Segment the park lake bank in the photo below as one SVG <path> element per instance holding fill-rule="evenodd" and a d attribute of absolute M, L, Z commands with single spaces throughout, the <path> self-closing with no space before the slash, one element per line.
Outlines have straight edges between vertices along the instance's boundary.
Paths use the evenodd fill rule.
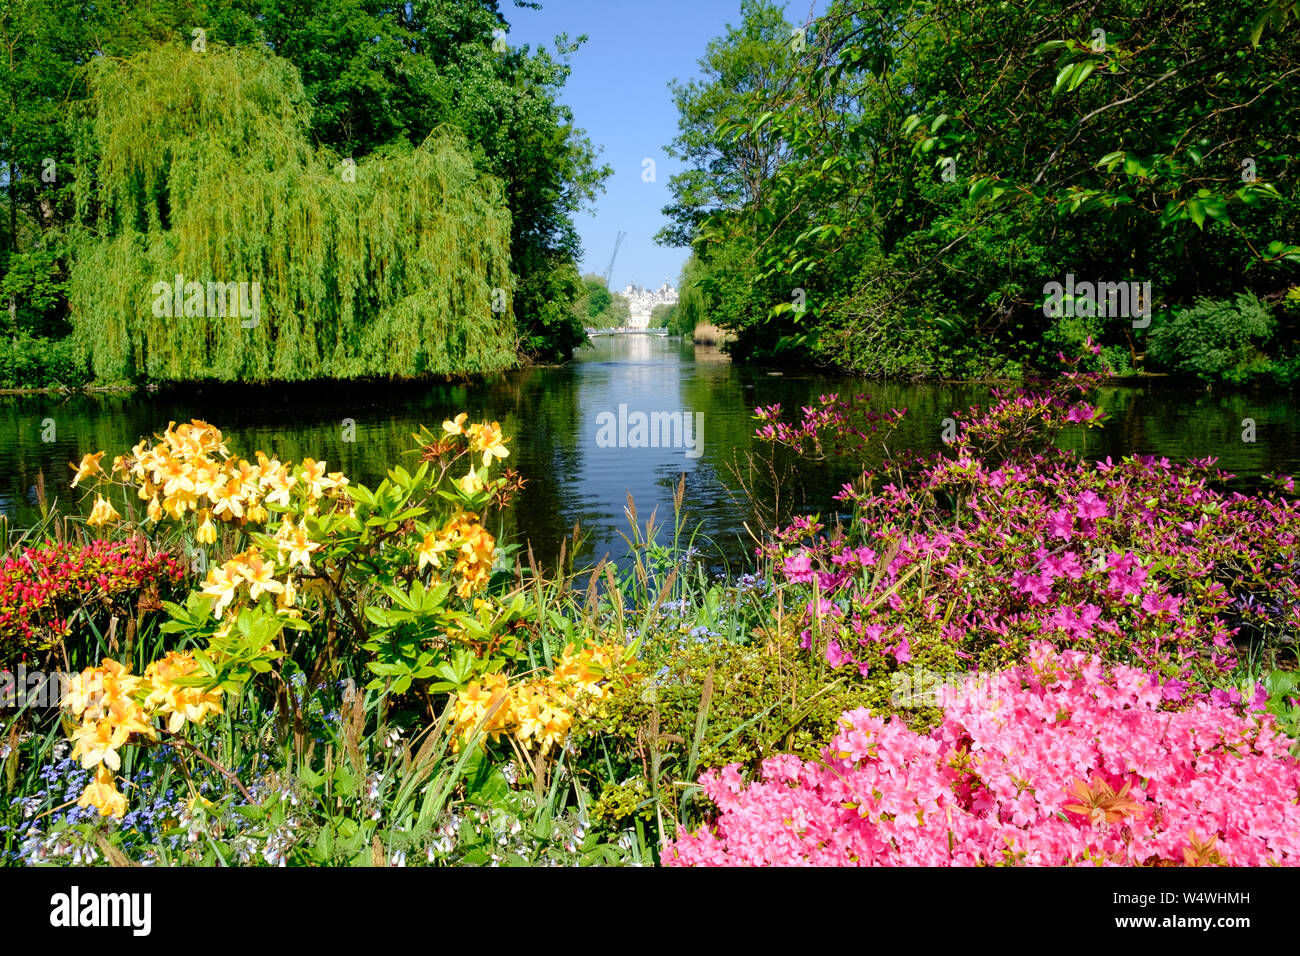
<path fill-rule="evenodd" d="M 250 456 L 257 448 L 290 460 L 314 455 L 362 484 L 376 484 L 411 445 L 410 434 L 466 410 L 472 420 L 497 420 L 511 440 L 508 461 L 527 480 L 502 529 L 512 540 L 529 541 L 539 557 L 552 557 L 577 523 L 588 536 L 582 556 L 624 555 L 627 496 L 633 496 L 642 524 L 657 507 L 659 524 L 671 524 L 673 490 L 684 473 L 688 527 L 700 531 L 696 547 L 714 563 L 736 569 L 754 548 L 750 532 L 769 516 L 755 511 L 754 500 L 771 501 L 772 480 L 765 467 L 751 472 L 749 457 L 769 454 L 754 438 L 754 408 L 778 403 L 791 412 L 829 393 L 869 395 L 876 410 L 905 409 L 909 412 L 887 445 L 890 452 L 940 450 L 946 417 L 971 405 L 988 405 L 988 384 L 867 382 L 847 376 L 734 365 L 715 349 L 678 339 L 646 335 L 610 335 L 576 351 L 572 363 L 511 370 L 464 382 L 410 387 L 371 383 L 260 389 L 142 390 L 0 396 L 0 511 L 14 528 L 39 521 L 38 485 L 65 510 L 71 503 L 69 462 L 104 448 L 116 455 L 174 422 L 200 418 L 221 428 L 234 452 Z M 1210 457 L 1246 487 L 1263 474 L 1300 472 L 1300 402 L 1282 392 L 1208 392 L 1193 385 L 1154 382 L 1102 384 L 1097 400 L 1110 417 L 1103 428 L 1063 435 L 1062 443 L 1097 459 L 1149 454 L 1177 461 Z M 828 514 L 834 494 L 851 473 L 804 463 L 781 482 L 782 517 L 801 512 Z M 639 413 L 653 426 L 641 444 L 634 429 Z M 676 432 L 673 419 L 700 423 L 689 437 Z M 622 409 L 624 442 L 608 440 Z"/>

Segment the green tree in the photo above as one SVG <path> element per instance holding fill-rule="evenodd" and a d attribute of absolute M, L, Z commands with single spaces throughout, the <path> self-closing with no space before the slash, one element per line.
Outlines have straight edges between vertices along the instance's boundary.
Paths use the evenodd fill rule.
<path fill-rule="evenodd" d="M 669 185 L 674 201 L 662 210 L 671 222 L 655 236 L 662 245 L 689 246 L 698 234 L 701 224 L 712 214 L 760 203 L 767 183 L 776 172 L 786 154 L 782 141 L 758 129 L 752 134 L 740 128 L 736 137 L 717 137 L 718 125 L 761 116 L 762 106 L 778 93 L 795 60 L 796 34 L 778 6 L 770 0 L 742 0 L 740 26 L 728 25 L 725 35 L 711 41 L 698 63 L 702 77 L 685 83 L 674 81 L 669 85 L 679 116 L 679 133 L 666 151 L 686 165 L 686 170 L 671 177 Z"/>
<path fill-rule="evenodd" d="M 511 265 L 518 282 L 512 294 L 520 347 L 539 358 L 565 358 L 585 337 L 568 308 L 575 295 L 572 268 L 582 252 L 572 216 L 594 198 L 611 170 L 597 161 L 595 149 L 557 97 L 570 72 L 569 57 L 585 39 L 556 36 L 554 53 L 508 43 L 508 25 L 495 0 L 425 0 L 396 6 L 364 0 L 303 3 L 286 0 L 263 0 L 256 22 L 259 39 L 300 68 L 308 97 L 315 105 L 312 135 L 345 155 L 362 155 L 397 138 L 419 145 L 441 124 L 454 126 L 467 137 L 478 168 L 502 180 L 512 217 Z M 244 40 L 242 28 L 232 19 L 233 42 Z"/>
<path fill-rule="evenodd" d="M 1117 0 L 1098 8 L 1041 0 L 1008 5 L 987 0 L 914 1 L 837 0 L 808 33 L 807 43 L 780 84 L 742 90 L 710 133 L 683 108 L 683 127 L 699 131 L 717 152 L 741 142 L 781 143 L 775 170 L 737 202 L 715 202 L 703 220 L 673 219 L 694 246 L 712 320 L 739 333 L 734 353 L 755 358 L 793 348 L 874 374 L 964 375 L 1009 372 L 1047 363 L 1057 342 L 1092 333 L 1112 350 L 1141 351 L 1130 321 L 1053 323 L 1042 313 L 1044 283 L 1069 273 L 1095 280 L 1151 282 L 1159 308 L 1246 288 L 1265 299 L 1278 299 L 1298 278 L 1300 209 L 1295 192 L 1300 122 L 1293 2 L 1256 6 L 1240 0 L 1210 6 L 1173 1 Z"/>
<path fill-rule="evenodd" d="M 582 277 L 584 292 L 574 306 L 574 312 L 583 326 L 596 328 L 625 326 L 630 318 L 630 305 L 625 297 L 608 289 L 604 278 L 593 274 L 587 274 Z"/>
<path fill-rule="evenodd" d="M 368 0 L 182 0 L 139 0 L 130 4 L 56 4 L 51 0 L 12 0 L 0 15 L 0 55 L 9 69 L 0 71 L 0 164 L 7 222 L 0 230 L 0 278 L 10 271 L 10 255 L 37 250 L 54 251 L 53 270 L 36 284 L 9 281 L 9 326 L 42 326 L 55 332 L 67 311 L 60 297 L 38 316 L 20 290 L 61 285 L 70 270 L 60 232 L 76 218 L 71 197 L 73 138 L 62 117 L 87 96 L 85 65 L 99 58 L 127 57 L 163 43 L 226 45 L 271 50 L 297 67 L 311 107 L 308 136 L 339 155 L 359 160 L 401 143 L 416 149 L 441 128 L 460 131 L 477 170 L 501 181 L 510 213 L 511 311 L 517 326 L 511 337 L 522 351 L 544 358 L 563 357 L 584 335 L 569 306 L 581 291 L 575 264 L 582 254 L 572 216 L 595 197 L 609 171 L 557 96 L 569 73 L 569 57 L 579 43 L 557 36 L 553 51 L 516 46 L 508 42 L 508 25 L 495 0 L 420 0 L 395 6 Z M 38 177 L 45 159 L 54 158 L 57 180 L 47 184 Z M 22 263 L 24 276 L 48 257 Z"/>
<path fill-rule="evenodd" d="M 94 62 L 79 135 L 78 205 L 87 215 L 75 245 L 75 264 L 69 284 L 76 339 L 101 380 L 197 380 L 257 381 L 460 373 L 498 369 L 515 363 L 509 265 L 510 219 L 499 180 L 477 171 L 462 140 L 445 130 L 413 149 L 401 142 L 377 151 L 352 167 L 310 142 L 311 108 L 294 66 L 264 51 L 210 45 L 204 53 L 170 44 L 127 59 Z M 169 291 L 175 275 L 184 286 Z"/>

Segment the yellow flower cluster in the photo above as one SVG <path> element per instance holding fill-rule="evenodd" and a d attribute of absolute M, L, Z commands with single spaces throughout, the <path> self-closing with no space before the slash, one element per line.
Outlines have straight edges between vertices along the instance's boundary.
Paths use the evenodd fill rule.
<path fill-rule="evenodd" d="M 625 650 L 620 645 L 608 644 L 576 651 L 567 649 L 548 677 L 511 685 L 503 674 L 489 674 L 457 693 L 453 701 L 454 715 L 453 735 L 458 741 L 477 730 L 494 739 L 504 734 L 511 735 L 525 748 L 539 747 L 541 754 L 563 743 L 575 719 L 593 713 L 619 683 L 633 680 L 636 675 L 623 671 L 621 666 Z"/>
<path fill-rule="evenodd" d="M 452 570 L 462 577 L 456 588 L 459 597 L 468 598 L 487 583 L 494 559 L 496 543 L 494 537 L 479 524 L 477 514 L 458 510 L 441 529 L 428 531 L 417 550 L 419 571 L 427 564 L 435 568 L 442 568 L 441 555 L 448 552 L 456 554 Z"/>
<path fill-rule="evenodd" d="M 482 454 L 482 462 L 484 466 L 489 466 L 494 458 L 503 459 L 509 456 L 509 451 L 505 446 L 505 441 L 498 422 L 464 425 L 468 413 L 461 413 L 453 420 L 444 421 L 443 428 L 450 435 L 464 435 L 470 438 L 471 451 Z"/>
<path fill-rule="evenodd" d="M 275 560 L 263 558 L 260 548 L 253 546 L 217 567 L 210 568 L 201 588 L 201 593 L 217 598 L 213 608 L 214 615 L 219 619 L 235 598 L 241 585 L 247 585 L 250 600 L 255 601 L 264 593 L 278 594 L 277 604 L 283 610 L 291 609 L 296 599 L 296 589 L 292 578 L 287 575 L 283 583 L 275 578 L 277 566 Z"/>
<path fill-rule="evenodd" d="M 196 512 L 200 523 L 197 541 L 210 544 L 217 539 L 213 519 L 241 525 L 268 521 L 267 504 L 289 509 L 291 494 L 306 498 L 306 513 L 315 513 L 319 500 L 338 494 L 349 481 L 339 472 L 326 473 L 326 463 L 307 458 L 295 467 L 257 451 L 257 464 L 231 456 L 219 429 L 198 419 L 178 426 L 173 422 L 155 444 L 142 439 L 127 456 L 118 456 L 112 464 L 112 475 L 138 486 L 138 497 L 147 503 L 148 519 L 158 523 L 165 515 L 179 521 L 188 512 Z M 74 469 L 73 487 L 96 475 L 104 476 L 100 453 L 86 455 Z M 88 522 L 97 526 L 118 520 L 121 516 L 108 501 L 98 494 Z"/>
<path fill-rule="evenodd" d="M 126 798 L 117 790 L 114 774 L 122 766 L 118 751 L 135 734 L 150 740 L 158 739 L 153 717 L 166 717 L 168 732 L 177 733 L 187 720 L 200 725 L 208 715 L 223 712 L 220 691 L 177 685 L 173 682 L 196 671 L 199 665 L 191 652 L 172 652 L 149 665 L 143 677 L 133 676 L 123 665 L 106 658 L 98 668 L 87 668 L 71 678 L 61 704 L 82 723 L 69 734 L 74 744 L 71 757 L 80 759 L 83 769 L 97 768 L 95 779 L 84 791 L 77 805 L 96 807 L 102 816 L 123 816 L 126 808 Z"/>

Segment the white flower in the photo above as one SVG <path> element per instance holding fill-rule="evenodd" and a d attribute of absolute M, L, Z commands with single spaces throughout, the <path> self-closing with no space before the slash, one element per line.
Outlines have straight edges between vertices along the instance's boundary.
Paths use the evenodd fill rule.
<path fill-rule="evenodd" d="M 95 849 L 90 846 L 80 846 L 73 849 L 73 858 L 72 862 L 74 866 L 80 866 L 93 864 L 98 859 L 98 855 Z"/>

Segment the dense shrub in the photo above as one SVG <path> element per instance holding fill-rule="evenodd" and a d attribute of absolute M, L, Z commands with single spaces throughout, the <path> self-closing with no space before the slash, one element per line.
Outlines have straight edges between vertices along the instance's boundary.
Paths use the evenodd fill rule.
<path fill-rule="evenodd" d="M 1195 376 L 1207 381 L 1239 384 L 1270 376 L 1272 364 L 1261 350 L 1270 340 L 1277 323 L 1267 306 L 1250 293 L 1241 293 L 1233 299 L 1199 299 L 1192 307 L 1177 310 L 1150 333 L 1148 349 L 1151 357 L 1171 372 Z"/>
<path fill-rule="evenodd" d="M 185 573 L 172 554 L 147 552 L 130 543 L 96 540 L 85 546 L 50 543 L 17 551 L 0 563 L 0 661 L 10 661 L 27 649 L 40 649 L 66 636 L 77 611 L 89 616 L 100 610 L 133 611 L 133 604 L 150 592 L 157 607 L 160 586 L 179 584 Z"/>
<path fill-rule="evenodd" d="M 1280 490 L 1249 496 L 1222 491 L 1211 460 L 1182 465 L 1147 457 L 1091 463 L 1053 446 L 1053 439 L 1063 427 L 1099 424 L 1103 414 L 1069 390 L 1090 388 L 1096 377 L 1075 375 L 1054 390 L 1006 396 L 989 408 L 956 414 L 950 451 L 914 463 L 905 476 L 876 487 L 846 487 L 839 499 L 854 515 L 842 531 L 827 535 L 821 523 L 805 518 L 778 532 L 766 552 L 781 564 L 780 579 L 804 587 L 805 644 L 837 668 L 854 667 L 864 675 L 900 668 L 947 647 L 979 667 L 1015 661 L 1032 641 L 1045 638 L 1069 647 L 1086 646 L 1119 660 L 1140 662 L 1165 674 L 1171 696 L 1205 692 L 1238 665 L 1238 642 L 1276 663 L 1290 661 L 1300 629 L 1300 594 L 1294 545 L 1300 534 L 1300 514 L 1287 481 Z M 853 429 L 850 404 L 832 395 L 791 426 L 764 409 L 758 436 L 803 450 L 826 447 Z"/>
<path fill-rule="evenodd" d="M 90 382 L 90 372 L 73 347 L 71 339 L 49 339 L 23 335 L 10 339 L 0 339 L 0 388 L 25 388 L 80 387 Z"/>
<path fill-rule="evenodd" d="M 1026 663 L 991 679 L 986 692 L 968 696 L 948 709 L 944 723 L 930 735 L 919 734 L 861 709 L 844 714 L 840 731 L 817 762 L 784 755 L 764 761 L 762 781 L 744 784 L 735 765 L 703 776 L 702 785 L 720 810 L 716 822 L 678 840 L 663 855 L 667 865 L 1077 865 L 1300 864 L 1300 763 L 1286 752 L 1291 741 L 1274 730 L 1270 717 L 1242 716 L 1203 701 L 1181 710 L 1166 709 L 1157 675 L 1125 665 L 1104 669 L 1097 657 L 1039 645 Z"/>

